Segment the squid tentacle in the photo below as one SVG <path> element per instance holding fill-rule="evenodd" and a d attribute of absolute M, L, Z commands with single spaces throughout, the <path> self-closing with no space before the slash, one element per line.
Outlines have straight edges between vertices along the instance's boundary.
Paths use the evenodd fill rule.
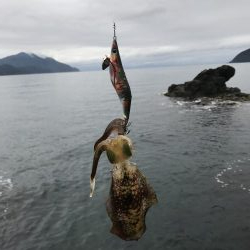
<path fill-rule="evenodd" d="M 90 178 L 90 186 L 91 190 L 90 193 L 90 197 L 94 196 L 93 195 L 94 190 L 95 186 L 95 177 L 99 160 L 102 153 L 102 152 L 106 151 L 109 141 L 105 140 L 101 142 L 97 145 L 97 146 L 95 151 L 92 166 L 92 170 Z"/>
<path fill-rule="evenodd" d="M 117 119 L 112 120 L 107 126 L 102 136 L 95 142 L 94 146 L 94 150 L 96 150 L 97 145 L 101 142 L 105 140 L 110 136 L 112 132 L 117 131 L 118 135 L 122 135 L 126 134 L 127 130 L 127 126 L 126 120 L 119 118 L 115 118 Z"/>

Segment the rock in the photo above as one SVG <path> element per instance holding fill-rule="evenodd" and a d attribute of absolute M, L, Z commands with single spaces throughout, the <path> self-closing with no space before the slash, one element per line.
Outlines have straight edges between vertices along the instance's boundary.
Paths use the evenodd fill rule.
<path fill-rule="evenodd" d="M 232 94 L 241 93 L 241 90 L 239 88 L 235 87 L 230 87 L 226 89 L 226 91 L 228 94 Z"/>
<path fill-rule="evenodd" d="M 191 81 L 186 82 L 182 84 L 173 84 L 168 88 L 168 92 L 164 95 L 171 97 L 181 97 L 187 99 L 195 99 L 204 97 L 217 98 L 225 100 L 243 101 L 248 100 L 250 101 L 250 94 L 241 93 L 241 90 L 238 88 L 227 87 L 225 82 L 235 75 L 235 70 L 232 66 L 224 65 L 215 69 L 206 69 L 201 72 Z"/>
<path fill-rule="evenodd" d="M 195 77 L 194 80 L 206 80 L 210 77 L 221 77 L 225 79 L 225 81 L 227 81 L 232 77 L 233 77 L 235 73 L 235 69 L 231 66 L 225 65 L 222 66 L 215 69 L 206 69 L 204 70 Z"/>

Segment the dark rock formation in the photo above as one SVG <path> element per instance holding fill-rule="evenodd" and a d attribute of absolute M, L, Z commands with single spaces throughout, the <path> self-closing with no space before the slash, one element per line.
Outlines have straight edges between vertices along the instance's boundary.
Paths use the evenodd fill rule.
<path fill-rule="evenodd" d="M 71 72 L 80 71 L 76 68 L 74 68 L 66 64 L 57 61 L 52 58 L 48 57 L 43 58 L 38 56 L 34 54 L 29 54 L 22 52 L 21 53 L 0 59 L 0 75 L 6 75 L 25 74 L 44 73 L 67 72 Z"/>
<path fill-rule="evenodd" d="M 203 97 L 217 98 L 226 100 L 243 101 L 250 100 L 250 94 L 241 93 L 241 90 L 238 88 L 230 88 L 226 86 L 226 81 L 233 77 L 235 73 L 235 69 L 232 67 L 227 65 L 223 65 L 223 66 L 213 69 L 204 70 L 200 73 L 191 81 L 186 82 L 183 84 L 173 84 L 168 88 L 168 92 L 164 95 L 171 97 L 180 97 L 188 99 L 195 99 Z"/>
<path fill-rule="evenodd" d="M 237 55 L 234 57 L 232 61 L 229 62 L 232 63 L 237 63 L 250 62 L 250 49 L 248 49 L 246 50 L 241 52 Z"/>

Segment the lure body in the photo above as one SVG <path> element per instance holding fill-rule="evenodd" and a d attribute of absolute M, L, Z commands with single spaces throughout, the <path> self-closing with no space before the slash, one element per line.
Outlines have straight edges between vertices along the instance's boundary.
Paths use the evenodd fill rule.
<path fill-rule="evenodd" d="M 114 35 L 112 44 L 110 58 L 107 57 L 104 61 L 101 69 L 105 69 L 109 66 L 110 78 L 113 86 L 122 104 L 123 108 L 123 114 L 126 120 L 128 121 L 130 112 L 131 102 L 132 97 L 130 87 L 124 71 L 120 55 L 116 36 Z"/>
<path fill-rule="evenodd" d="M 129 116 L 131 104 L 131 99 L 132 97 L 130 87 L 125 74 L 122 64 L 120 56 L 117 41 L 115 37 L 113 40 L 110 58 L 111 67 L 110 65 L 109 69 L 110 73 L 110 77 L 112 84 L 116 91 L 118 95 L 120 100 L 122 103 L 124 115 L 128 121 L 129 117 Z"/>

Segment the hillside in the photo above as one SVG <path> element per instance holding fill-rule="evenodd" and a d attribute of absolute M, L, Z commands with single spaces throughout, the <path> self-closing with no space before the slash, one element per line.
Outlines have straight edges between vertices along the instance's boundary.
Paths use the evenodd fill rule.
<path fill-rule="evenodd" d="M 246 62 L 250 62 L 250 49 L 248 49 L 246 50 L 241 52 L 237 55 L 234 57 L 232 61 L 229 62 L 231 63 L 239 63 Z"/>
<path fill-rule="evenodd" d="M 45 73 L 68 72 L 74 72 L 79 71 L 78 69 L 70 66 L 66 64 L 59 62 L 54 59 L 50 57 L 41 57 L 35 54 L 30 54 L 22 52 L 15 55 L 13 55 L 0 59 L 0 75 L 7 75 L 26 74 Z"/>

